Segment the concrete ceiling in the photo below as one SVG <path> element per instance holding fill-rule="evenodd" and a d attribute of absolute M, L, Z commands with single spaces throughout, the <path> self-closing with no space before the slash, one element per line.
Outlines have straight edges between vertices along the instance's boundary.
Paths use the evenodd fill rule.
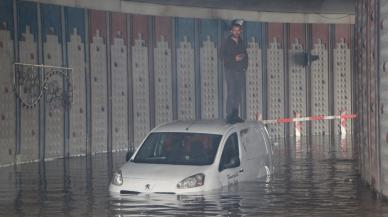
<path fill-rule="evenodd" d="M 148 14 L 168 16 L 187 17 L 210 18 L 230 19 L 241 18 L 247 20 L 265 22 L 305 23 L 354 23 L 355 17 L 355 0 L 121 0 L 133 8 L 133 12 Z"/>
<path fill-rule="evenodd" d="M 336 14 L 355 14 L 355 0 L 124 0 L 122 1 L 129 2 L 148 3 L 153 4 L 177 6 L 192 7 L 204 8 L 221 9 L 244 10 L 248 11 L 269 12 L 298 13 L 313 13 Z"/>
<path fill-rule="evenodd" d="M 24 0 L 34 2 L 54 4 L 93 9 L 135 14 L 139 14 L 160 16 L 183 17 L 231 20 L 237 18 L 253 21 L 266 22 L 299 23 L 339 23 L 354 24 L 355 20 L 355 0 Z"/>

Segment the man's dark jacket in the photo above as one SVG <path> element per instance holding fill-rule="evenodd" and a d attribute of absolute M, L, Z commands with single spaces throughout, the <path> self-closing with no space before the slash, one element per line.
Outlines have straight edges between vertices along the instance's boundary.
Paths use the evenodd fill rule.
<path fill-rule="evenodd" d="M 243 43 L 240 37 L 237 44 L 234 40 L 233 40 L 231 36 L 230 36 L 224 41 L 222 49 L 222 54 L 225 68 L 228 70 L 237 72 L 246 70 L 248 65 L 248 56 L 246 51 L 246 47 Z M 236 62 L 235 56 L 239 54 L 244 54 L 244 58 L 240 61 Z"/>

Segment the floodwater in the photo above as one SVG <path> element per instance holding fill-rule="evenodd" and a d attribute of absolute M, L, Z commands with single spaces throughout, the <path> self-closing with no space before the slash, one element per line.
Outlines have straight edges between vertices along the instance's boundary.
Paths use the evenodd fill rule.
<path fill-rule="evenodd" d="M 198 196 L 156 195 L 133 195 L 114 198 L 109 195 L 108 186 L 112 172 L 124 163 L 125 153 L 98 154 L 90 157 L 80 157 L 20 165 L 11 167 L 0 168 L 0 216 L 56 216 L 115 216 L 119 217 L 130 216 L 332 216 L 388 216 L 388 202 L 384 200 L 379 200 L 362 182 L 359 176 L 357 163 L 353 158 L 354 149 L 348 140 L 332 142 L 327 138 L 322 138 L 312 141 L 285 144 L 281 143 L 275 147 L 276 163 L 277 172 L 268 180 L 261 180 L 250 183 L 243 183 Z"/>

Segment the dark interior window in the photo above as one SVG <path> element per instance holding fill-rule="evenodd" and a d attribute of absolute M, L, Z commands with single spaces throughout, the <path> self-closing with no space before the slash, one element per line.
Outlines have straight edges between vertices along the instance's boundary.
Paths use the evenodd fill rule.
<path fill-rule="evenodd" d="M 219 171 L 221 171 L 228 168 L 234 168 L 240 166 L 239 152 L 238 141 L 237 133 L 233 133 L 227 140 L 223 150 L 221 158 L 219 167 Z"/>
<path fill-rule="evenodd" d="M 163 132 L 159 132 L 150 134 L 145 141 L 136 155 L 133 162 L 138 163 L 172 164 L 181 165 L 209 165 L 213 163 L 222 135 L 205 134 L 199 133 L 185 133 Z"/>

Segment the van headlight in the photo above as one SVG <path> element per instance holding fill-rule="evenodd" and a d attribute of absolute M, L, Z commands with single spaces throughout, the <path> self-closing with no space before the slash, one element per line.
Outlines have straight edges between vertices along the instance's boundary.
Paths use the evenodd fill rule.
<path fill-rule="evenodd" d="M 198 187 L 204 185 L 205 175 L 201 173 L 191 176 L 184 179 L 180 182 L 177 184 L 177 188 L 180 189 L 184 189 Z"/>
<path fill-rule="evenodd" d="M 114 172 L 111 183 L 114 185 L 121 186 L 123 183 L 122 173 L 121 170 L 117 170 L 119 171 Z"/>

